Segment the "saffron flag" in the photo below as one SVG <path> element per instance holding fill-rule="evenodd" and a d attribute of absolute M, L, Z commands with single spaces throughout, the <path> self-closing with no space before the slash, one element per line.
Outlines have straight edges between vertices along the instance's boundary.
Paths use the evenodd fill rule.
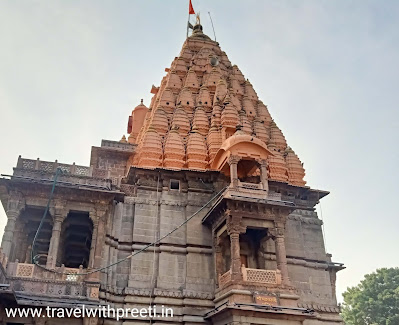
<path fill-rule="evenodd" d="M 193 8 L 191 0 L 189 0 L 189 15 L 194 14 L 195 14 L 195 12 Z"/>

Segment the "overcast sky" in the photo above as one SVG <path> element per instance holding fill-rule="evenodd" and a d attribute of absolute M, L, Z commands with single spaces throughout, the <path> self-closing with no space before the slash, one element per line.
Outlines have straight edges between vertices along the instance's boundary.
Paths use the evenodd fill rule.
<path fill-rule="evenodd" d="M 193 0 L 194 10 L 200 11 L 205 31 L 209 36 L 213 35 L 207 12 L 212 12 L 218 42 L 233 64 L 237 64 L 253 85 L 259 96 L 268 106 L 273 117 L 306 167 L 308 186 L 332 192 L 318 207 L 325 222 L 326 244 L 335 261 L 344 263 L 348 268 L 338 274 L 338 291 L 339 295 L 349 286 L 356 285 L 364 275 L 380 267 L 399 266 L 399 217 L 396 205 L 398 199 L 399 137 L 399 1 L 319 1 L 271 1 Z M 185 38 L 188 0 L 48 1 L 0 0 L 0 173 L 11 174 L 19 155 L 29 158 L 88 165 L 91 145 L 100 145 L 101 139 L 119 140 L 126 130 L 128 116 L 141 99 L 149 106 L 151 84 L 159 85 L 165 69 L 179 53 Z M 4 228 L 6 216 L 0 207 L 0 229 Z"/>

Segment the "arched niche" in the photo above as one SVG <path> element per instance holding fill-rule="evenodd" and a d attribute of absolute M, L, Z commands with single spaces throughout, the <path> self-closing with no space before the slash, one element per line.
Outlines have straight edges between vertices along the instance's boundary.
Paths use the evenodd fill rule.
<path fill-rule="evenodd" d="M 239 131 L 227 139 L 223 142 L 214 159 L 211 166 L 212 169 L 222 171 L 225 175 L 230 176 L 230 170 L 229 166 L 234 159 L 236 159 L 236 165 L 240 160 L 239 168 L 236 173 L 241 177 L 252 174 L 258 167 L 258 162 L 267 159 L 268 156 L 273 156 L 273 153 L 269 150 L 264 142 L 257 138 Z"/>

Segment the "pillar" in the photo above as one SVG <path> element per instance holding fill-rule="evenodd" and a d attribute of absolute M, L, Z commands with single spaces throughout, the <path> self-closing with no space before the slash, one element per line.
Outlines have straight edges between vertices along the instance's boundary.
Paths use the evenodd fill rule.
<path fill-rule="evenodd" d="M 91 241 L 91 245 L 89 259 L 89 265 L 88 263 L 89 268 L 94 268 L 95 251 L 97 238 L 98 224 L 98 220 L 96 214 L 97 213 L 94 213 L 90 212 L 90 219 L 92 220 L 93 224 L 93 231 Z"/>
<path fill-rule="evenodd" d="M 95 212 L 90 212 L 90 217 L 93 222 L 93 233 L 91 243 L 89 262 L 89 267 L 93 269 L 100 268 L 101 266 L 101 255 L 105 241 L 105 219 L 104 217 L 106 213 L 107 206 L 101 206 L 96 208 Z"/>
<path fill-rule="evenodd" d="M 222 275 L 223 271 L 223 258 L 222 251 L 221 238 L 219 237 L 215 234 L 214 242 L 215 256 L 216 277 L 218 283 L 219 276 Z"/>
<path fill-rule="evenodd" d="M 97 229 L 96 246 L 94 257 L 94 268 L 100 268 L 101 266 L 101 258 L 102 258 L 101 254 L 103 250 L 103 246 L 105 245 L 105 228 L 104 221 L 100 218 Z"/>
<path fill-rule="evenodd" d="M 7 257 L 10 257 L 11 252 L 12 248 L 12 241 L 14 237 L 15 228 L 16 224 L 16 221 L 20 213 L 19 211 L 11 210 L 10 210 L 6 212 L 7 218 L 7 223 L 4 232 L 1 246 L 2 250 Z"/>
<path fill-rule="evenodd" d="M 6 227 L 5 227 L 1 245 L 2 250 L 5 255 L 9 258 L 12 251 L 12 244 L 15 234 L 16 222 L 21 212 L 25 208 L 25 203 L 23 199 L 22 194 L 18 192 L 11 192 L 8 200 L 6 209 L 7 221 Z"/>
<path fill-rule="evenodd" d="M 233 187 L 237 187 L 238 185 L 238 169 L 237 171 L 238 162 L 240 161 L 240 157 L 238 156 L 231 155 L 228 159 L 228 162 L 230 166 L 230 171 L 231 183 Z"/>
<path fill-rule="evenodd" d="M 276 230 L 275 243 L 276 253 L 277 267 L 281 272 L 282 279 L 282 283 L 285 285 L 290 285 L 290 280 L 289 280 L 287 264 L 286 252 L 285 243 L 284 228 L 279 226 Z"/>
<path fill-rule="evenodd" d="M 68 212 L 64 210 L 60 209 L 55 209 L 52 211 L 53 217 L 53 225 L 48 254 L 47 259 L 46 267 L 51 269 L 55 268 L 57 260 L 57 257 L 59 249 L 61 230 L 62 223 L 65 218 L 66 217 Z"/>
<path fill-rule="evenodd" d="M 261 182 L 263 186 L 263 189 L 267 191 L 269 190 L 268 183 L 268 172 L 267 167 L 268 165 L 266 160 L 264 159 L 262 159 L 258 161 L 260 166 L 260 176 Z"/>
<path fill-rule="evenodd" d="M 226 211 L 227 217 L 227 223 L 226 223 L 228 235 L 230 236 L 231 261 L 232 280 L 242 280 L 241 264 L 240 245 L 239 236 L 240 238 L 240 233 L 246 233 L 246 227 L 242 223 L 242 218 L 239 216 L 231 215 L 229 210 Z"/>
<path fill-rule="evenodd" d="M 237 280 L 242 279 L 241 268 L 241 260 L 240 247 L 239 236 L 239 232 L 232 232 L 228 235 L 230 236 L 231 248 L 231 264 L 232 278 L 233 280 Z"/>

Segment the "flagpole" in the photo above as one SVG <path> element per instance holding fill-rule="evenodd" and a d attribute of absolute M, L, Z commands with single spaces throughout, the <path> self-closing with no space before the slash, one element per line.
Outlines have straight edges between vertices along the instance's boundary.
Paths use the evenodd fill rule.
<path fill-rule="evenodd" d="M 190 12 L 188 15 L 187 27 L 186 40 L 188 38 L 189 24 L 190 16 Z"/>

